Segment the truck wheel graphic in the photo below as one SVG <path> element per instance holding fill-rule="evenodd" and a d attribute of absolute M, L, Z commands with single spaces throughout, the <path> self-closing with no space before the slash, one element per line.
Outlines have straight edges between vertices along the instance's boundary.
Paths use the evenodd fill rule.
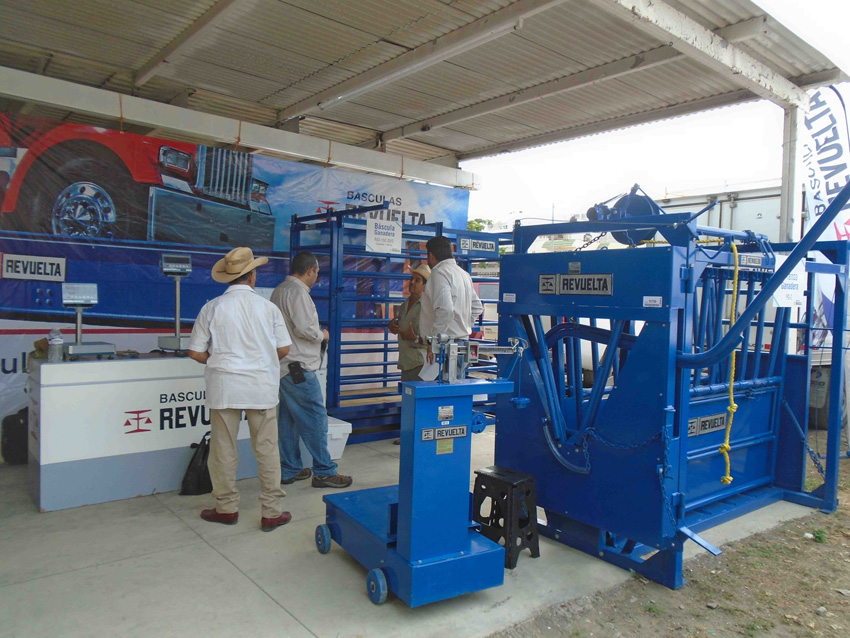
<path fill-rule="evenodd" d="M 146 239 L 146 208 L 141 188 L 123 168 L 103 160 L 83 157 L 70 159 L 52 171 L 42 170 L 39 174 L 42 178 L 41 183 L 35 182 L 31 191 L 30 217 L 36 231 L 74 237 Z"/>
<path fill-rule="evenodd" d="M 117 219 L 116 209 L 112 199 L 104 188 L 96 184 L 88 182 L 74 182 L 63 189 L 54 202 L 51 213 L 51 223 L 52 231 L 55 235 L 101 237 L 112 235 L 112 227 Z"/>

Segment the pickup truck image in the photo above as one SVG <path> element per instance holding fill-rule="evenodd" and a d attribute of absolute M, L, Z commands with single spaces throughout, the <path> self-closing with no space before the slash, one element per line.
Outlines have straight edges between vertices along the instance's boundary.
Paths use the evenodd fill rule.
<path fill-rule="evenodd" d="M 265 194 L 269 185 L 253 177 L 253 156 L 247 153 L 177 141 L 165 140 L 75 123 L 65 123 L 0 112 L 0 228 L 80 238 L 126 239 L 213 246 L 247 245 L 257 250 L 272 250 L 276 222 Z"/>

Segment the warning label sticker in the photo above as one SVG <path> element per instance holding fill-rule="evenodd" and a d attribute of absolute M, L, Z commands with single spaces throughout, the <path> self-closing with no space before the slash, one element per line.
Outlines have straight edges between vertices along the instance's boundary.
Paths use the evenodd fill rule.
<path fill-rule="evenodd" d="M 436 454 L 440 455 L 443 454 L 452 454 L 454 441 L 453 439 L 446 439 L 437 441 L 437 447 Z"/>

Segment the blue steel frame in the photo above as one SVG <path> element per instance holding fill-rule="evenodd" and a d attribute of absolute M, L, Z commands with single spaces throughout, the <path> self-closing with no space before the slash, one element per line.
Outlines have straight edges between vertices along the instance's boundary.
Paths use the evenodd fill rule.
<path fill-rule="evenodd" d="M 320 259 L 320 279 L 312 291 L 323 326 L 329 330 L 327 397 L 329 415 L 352 423 L 352 443 L 396 437 L 401 417 L 400 404 L 394 399 L 400 379 L 392 353 L 397 352 L 397 338 L 386 329 L 391 306 L 403 302 L 403 282 L 411 277 L 403 271 L 406 260 L 426 260 L 425 250 L 418 246 L 437 234 L 447 236 L 456 244 L 455 257 L 460 265 L 471 272 L 473 262 L 498 260 L 500 246 L 509 243 L 509 235 L 443 228 L 442 223 L 402 226 L 402 254 L 368 252 L 365 248 L 366 220 L 357 218 L 367 213 L 378 214 L 386 208 L 385 204 L 378 206 L 333 210 L 309 216 L 294 216 L 291 223 L 290 242 L 291 256 L 304 249 L 315 253 Z M 350 317 L 353 304 L 382 308 L 378 318 Z M 382 331 L 382 339 L 342 339 L 343 332 L 350 333 L 361 329 Z M 348 265 L 353 260 L 381 261 L 378 271 L 359 270 Z M 493 250 L 461 249 L 464 240 L 492 242 Z M 372 294 L 359 294 L 358 286 L 371 280 Z M 496 278 L 473 277 L 474 282 L 499 282 Z M 372 355 L 373 361 L 351 360 L 359 355 Z M 380 368 L 380 371 L 357 372 L 358 368 Z M 480 328 L 489 323 L 482 317 L 479 321 Z M 408 248 L 409 242 L 415 243 L 417 248 Z"/>
<path fill-rule="evenodd" d="M 689 538 L 713 553 L 718 552 L 698 532 L 781 499 L 832 512 L 837 506 L 846 293 L 850 255 L 847 242 L 814 242 L 850 197 L 850 185 L 839 194 L 800 244 L 770 246 L 763 236 L 701 227 L 687 214 L 515 228 L 515 254 L 502 257 L 501 293 L 516 301 L 499 303 L 501 344 L 514 335 L 528 342 L 529 351 L 517 373 L 530 403 L 499 397 L 496 414 L 496 464 L 536 475 L 538 502 L 548 517 L 541 533 L 673 588 L 682 586 L 682 546 Z M 816 459 L 807 443 L 811 324 L 811 297 L 802 321 L 792 322 L 790 309 L 765 310 L 767 301 L 794 266 L 812 249 L 824 252 L 832 264 L 807 263 L 807 270 L 836 277 L 836 290 L 826 458 L 820 487 L 805 491 L 807 453 Z M 562 254 L 525 254 L 535 237 L 544 234 L 627 231 L 647 228 L 662 235 L 670 245 Z M 559 294 L 547 284 L 577 273 L 610 276 L 610 294 Z M 738 351 L 732 391 L 738 406 L 731 434 L 731 484 L 720 482 L 726 468 L 719 449 L 726 430 L 712 427 L 728 417 L 730 354 Z M 730 326 L 727 318 L 733 262 L 730 242 L 742 242 L 741 253 L 758 259 L 758 267 L 741 270 L 737 320 Z M 589 344 L 595 376 L 592 388 L 583 388 L 581 346 Z M 804 354 L 787 354 L 790 328 L 803 331 Z M 774 250 L 792 252 L 774 274 Z M 702 247 L 699 237 L 718 237 L 720 245 Z M 600 359 L 599 344 L 607 346 Z"/>

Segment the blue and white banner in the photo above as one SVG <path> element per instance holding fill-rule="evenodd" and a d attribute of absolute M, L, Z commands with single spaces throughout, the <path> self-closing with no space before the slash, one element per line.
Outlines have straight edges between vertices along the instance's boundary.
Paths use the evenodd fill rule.
<path fill-rule="evenodd" d="M 276 252 L 289 249 L 289 224 L 293 215 L 309 215 L 319 213 L 329 208 L 340 209 L 388 204 L 388 210 L 369 213 L 370 218 L 410 225 L 419 225 L 442 222 L 446 228 L 466 229 L 469 198 L 468 191 L 394 179 L 386 177 L 269 158 L 254 157 L 254 177 L 269 185 L 265 196 L 276 220 L 276 231 L 273 248 Z"/>
<path fill-rule="evenodd" d="M 806 224 L 806 231 L 812 226 L 834 198 L 850 180 L 850 134 L 845 103 L 837 87 L 830 86 L 816 90 L 810 94 L 810 109 L 802 121 L 802 159 L 805 169 L 807 203 L 809 212 Z M 821 236 L 820 240 L 850 239 L 850 202 L 842 210 L 830 229 Z"/>
<path fill-rule="evenodd" d="M 845 102 L 837 87 L 829 86 L 810 92 L 810 110 L 801 121 L 799 138 L 802 145 L 801 157 L 804 167 L 806 198 L 808 213 L 805 231 L 809 230 L 839 192 L 850 180 L 850 133 Z M 813 325 L 817 329 L 813 336 L 813 347 L 824 346 L 832 324 L 835 280 L 830 276 L 816 276 Z M 842 210 L 829 229 L 820 236 L 821 241 L 850 239 L 850 202 Z M 818 259 L 826 259 L 821 255 Z"/>

